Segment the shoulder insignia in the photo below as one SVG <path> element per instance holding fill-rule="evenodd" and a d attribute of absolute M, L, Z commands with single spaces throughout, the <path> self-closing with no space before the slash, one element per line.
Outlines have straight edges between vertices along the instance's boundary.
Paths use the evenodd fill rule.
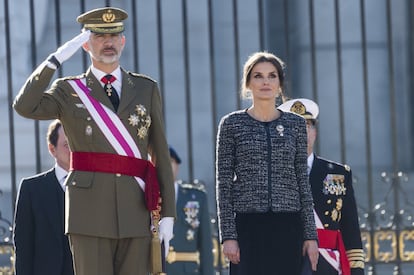
<path fill-rule="evenodd" d="M 207 192 L 206 191 L 204 184 L 197 180 L 193 180 L 195 181 L 193 183 L 189 183 L 182 181 L 178 181 L 178 184 L 183 188 L 189 189 L 196 190 L 203 192 Z"/>
<path fill-rule="evenodd" d="M 129 71 L 126 72 L 130 75 L 130 76 L 143 78 L 146 79 L 147 79 L 153 82 L 157 82 L 154 79 L 146 75 L 133 72 Z"/>
<path fill-rule="evenodd" d="M 66 76 L 61 79 L 63 80 L 70 80 L 77 79 L 81 79 L 86 77 L 86 74 L 80 74 L 82 75 L 70 76 Z"/>
<path fill-rule="evenodd" d="M 203 192 L 206 192 L 205 184 L 200 180 L 196 179 L 193 182 L 193 186 L 194 184 L 195 188 Z"/>
<path fill-rule="evenodd" d="M 322 160 L 323 160 L 327 163 L 327 167 L 330 169 L 334 169 L 336 165 L 338 168 L 338 166 L 344 168 L 348 173 L 351 169 L 350 166 L 345 164 L 341 164 L 341 163 L 330 160 L 329 160 L 321 157 L 317 157 Z"/>

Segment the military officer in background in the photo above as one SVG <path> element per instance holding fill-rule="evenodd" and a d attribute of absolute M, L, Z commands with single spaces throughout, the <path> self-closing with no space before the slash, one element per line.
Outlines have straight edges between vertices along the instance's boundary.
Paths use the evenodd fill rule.
<path fill-rule="evenodd" d="M 211 227 L 208 209 L 208 203 L 204 185 L 198 182 L 190 184 L 177 179 L 181 159 L 174 149 L 170 147 L 170 155 L 172 168 L 175 181 L 176 199 L 177 218 L 174 224 L 173 234 L 173 238 L 170 243 L 170 249 L 167 259 L 166 270 L 168 275 L 182 275 L 191 274 L 210 275 L 214 274 L 212 247 L 212 242 Z"/>
<path fill-rule="evenodd" d="M 358 219 L 357 209 L 352 184 L 352 173 L 349 166 L 340 164 L 317 156 L 313 151 L 314 144 L 316 140 L 317 132 L 316 126 L 319 109 L 318 105 L 314 101 L 307 99 L 302 98 L 289 100 L 278 107 L 284 112 L 293 112 L 304 117 L 307 123 L 308 147 L 308 166 L 309 180 L 311 185 L 314 202 L 314 210 L 316 224 L 318 229 L 319 249 L 320 255 L 316 273 L 314 270 L 313 274 L 327 275 L 348 274 L 357 275 L 364 274 L 364 256 Z M 309 270 L 307 274 L 312 274 Z"/>

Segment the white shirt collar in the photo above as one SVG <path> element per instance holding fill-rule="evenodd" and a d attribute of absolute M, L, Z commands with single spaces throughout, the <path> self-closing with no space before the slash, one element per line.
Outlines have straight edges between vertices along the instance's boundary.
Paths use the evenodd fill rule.
<path fill-rule="evenodd" d="M 63 189 L 64 190 L 65 190 L 65 186 L 64 185 L 65 179 L 68 173 L 66 170 L 61 167 L 56 163 L 55 164 L 55 173 L 56 177 Z"/>
<path fill-rule="evenodd" d="M 179 186 L 178 181 L 176 181 L 174 182 L 175 194 L 175 199 L 177 202 L 178 194 L 178 190 Z"/>
<path fill-rule="evenodd" d="M 113 88 L 114 87 L 120 97 L 122 85 L 122 75 L 121 70 L 119 65 L 114 71 L 110 73 L 111 75 L 115 76 L 116 80 L 112 84 Z M 104 72 L 91 65 L 91 71 L 98 80 L 102 87 L 104 86 L 104 82 L 100 81 L 107 73 Z"/>
<path fill-rule="evenodd" d="M 314 157 L 315 159 L 313 152 L 312 154 L 308 156 L 307 160 L 308 174 L 309 174 L 313 164 L 314 160 Z"/>

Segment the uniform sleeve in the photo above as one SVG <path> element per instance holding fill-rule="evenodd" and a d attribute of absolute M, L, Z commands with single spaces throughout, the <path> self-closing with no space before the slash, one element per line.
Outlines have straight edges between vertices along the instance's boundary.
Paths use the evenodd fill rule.
<path fill-rule="evenodd" d="M 364 261 L 365 263 L 364 254 L 361 238 L 361 234 L 359 225 L 357 209 L 352 182 L 352 173 L 349 169 L 349 171 L 346 175 L 346 195 L 344 198 L 342 213 L 341 224 L 341 231 L 349 262 L 350 262 L 351 271 L 352 275 L 360 275 L 364 274 Z"/>
<path fill-rule="evenodd" d="M 19 115 L 27 118 L 43 120 L 59 118 L 59 111 L 60 109 L 56 101 L 53 97 L 50 92 L 46 92 L 55 71 L 55 70 L 49 68 L 43 63 L 38 67 L 26 81 L 14 100 L 13 107 Z M 55 84 L 52 88 L 53 89 L 57 88 Z"/>
<path fill-rule="evenodd" d="M 175 193 L 174 188 L 174 183 L 169 153 L 168 145 L 166 139 L 163 119 L 162 104 L 159 90 L 157 85 L 154 81 L 151 104 L 151 124 L 149 134 L 149 152 L 151 152 L 151 158 L 155 165 L 160 186 L 160 190 L 162 201 L 162 207 L 161 214 L 165 217 L 176 217 Z"/>
<path fill-rule="evenodd" d="M 210 218 L 208 208 L 207 196 L 205 192 L 201 192 L 200 199 L 201 223 L 199 243 L 198 245 L 200 253 L 200 267 L 201 275 L 210 275 L 214 274 L 213 260 L 212 247 L 212 239 Z"/>
<path fill-rule="evenodd" d="M 35 246 L 34 241 L 34 234 L 35 230 L 34 225 L 34 218 L 32 212 L 30 191 L 28 187 L 29 182 L 23 180 L 20 187 L 16 204 L 13 237 L 16 257 L 15 260 L 15 264 L 16 274 L 21 275 L 29 275 L 33 273 L 34 250 Z"/>
<path fill-rule="evenodd" d="M 217 137 L 216 152 L 216 189 L 217 211 L 219 226 L 219 230 L 221 242 L 230 239 L 237 239 L 237 234 L 236 230 L 235 219 L 232 201 L 232 188 L 234 172 L 235 144 L 234 137 L 231 130 L 231 123 L 229 123 L 228 118 L 224 118 L 220 121 Z"/>

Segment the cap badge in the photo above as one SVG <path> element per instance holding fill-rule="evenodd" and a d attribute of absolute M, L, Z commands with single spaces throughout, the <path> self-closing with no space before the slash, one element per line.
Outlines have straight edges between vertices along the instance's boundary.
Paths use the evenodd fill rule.
<path fill-rule="evenodd" d="M 306 113 L 306 108 L 302 102 L 298 101 L 297 101 L 291 106 L 290 111 L 291 111 L 300 115 L 302 115 Z"/>
<path fill-rule="evenodd" d="M 113 14 L 112 10 L 107 10 L 102 16 L 102 20 L 106 23 L 111 23 L 115 21 L 116 17 L 114 13 Z"/>

